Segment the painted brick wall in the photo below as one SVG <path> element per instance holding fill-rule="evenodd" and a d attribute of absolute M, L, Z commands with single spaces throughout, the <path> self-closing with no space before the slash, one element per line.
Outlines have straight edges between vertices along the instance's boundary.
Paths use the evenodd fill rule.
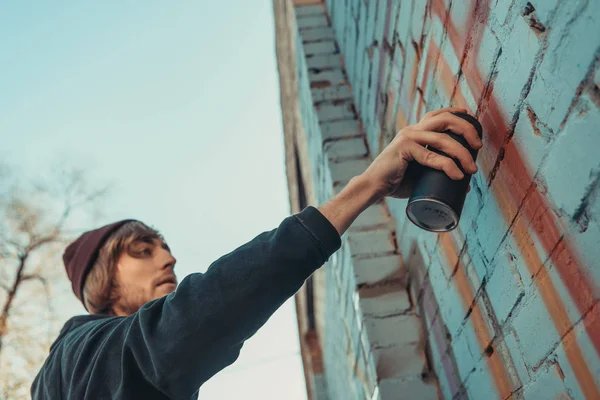
<path fill-rule="evenodd" d="M 317 329 L 324 366 L 322 373 L 309 374 L 315 382 L 308 382 L 309 396 L 313 399 L 342 399 L 346 400 L 379 399 L 394 399 L 399 392 L 410 393 L 420 399 L 434 399 L 438 397 L 438 386 L 430 376 L 426 358 L 420 318 L 410 298 L 406 276 L 397 247 L 395 225 L 384 202 L 372 206 L 361 215 L 342 239 L 342 247 L 323 268 L 324 294 L 322 299 L 315 299 L 323 318 Z M 319 5 L 299 5 L 294 8 L 296 26 L 293 28 L 296 39 L 295 67 L 298 81 L 297 106 L 302 128 L 302 139 L 296 139 L 307 148 L 308 159 L 300 160 L 302 174 L 310 180 L 302 183 L 314 194 L 317 205 L 324 203 L 345 186 L 352 177 L 363 172 L 371 162 L 362 125 L 356 113 L 356 108 L 335 37 L 324 7 Z"/>
<path fill-rule="evenodd" d="M 364 133 L 371 156 L 375 156 L 404 125 L 417 122 L 426 111 L 452 105 L 465 107 L 478 116 L 484 128 L 484 147 L 478 158 L 479 171 L 474 177 L 458 230 L 439 235 L 421 231 L 405 220 L 405 201 L 393 200 L 386 202 L 404 267 L 408 271 L 411 300 L 395 299 L 396 304 L 415 304 L 415 312 L 422 322 L 431 362 L 442 398 L 600 399 L 600 202 L 598 192 L 600 175 L 600 1 L 442 0 L 326 0 L 328 19 L 316 12 L 311 30 L 305 21 L 299 24 L 301 37 L 331 33 L 326 27 L 330 21 L 346 74 L 331 66 L 339 62 L 329 42 L 299 43 L 299 57 L 305 65 L 299 71 L 320 70 L 321 78 L 302 76 L 305 94 L 311 89 L 309 83 L 348 79 L 350 84 L 322 88 L 323 94 L 306 95 L 307 108 L 302 112 L 307 126 L 318 126 L 320 113 L 332 115 L 331 129 L 319 128 L 321 135 L 310 149 L 315 164 L 323 163 L 322 137 L 335 137 L 340 131 Z M 325 345 L 327 383 L 333 399 L 365 398 L 340 383 L 347 372 L 345 357 L 350 357 L 348 348 L 356 349 L 353 323 L 364 306 L 353 309 L 350 301 L 357 276 L 338 266 L 356 261 L 348 247 L 327 270 L 327 302 L 349 310 L 347 315 L 328 308 Z M 313 113 L 315 96 L 324 99 L 335 90 L 336 98 L 351 100 L 361 124 L 353 119 L 352 110 L 328 105 Z M 359 135 L 329 150 L 340 155 L 363 150 Z M 322 201 L 331 196 L 329 172 L 316 175 Z M 372 247 L 388 245 L 376 232 L 363 232 Z M 338 166 L 348 179 L 362 165 Z M 361 363 L 367 371 L 376 372 L 371 358 Z M 403 334 L 392 327 L 385 336 L 395 339 Z M 317 49 L 323 54 L 304 58 Z M 375 354 L 373 343 L 365 345 Z"/>

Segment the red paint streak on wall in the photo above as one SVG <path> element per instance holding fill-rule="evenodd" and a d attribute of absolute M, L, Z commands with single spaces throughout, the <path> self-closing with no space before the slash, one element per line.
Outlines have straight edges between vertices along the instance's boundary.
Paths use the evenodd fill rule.
<path fill-rule="evenodd" d="M 519 204 L 528 191 L 528 207 L 524 207 L 519 211 L 526 217 L 527 221 L 520 219 L 513 224 L 512 231 L 514 235 L 529 235 L 529 225 L 534 221 L 537 213 L 539 222 L 546 228 L 541 232 L 535 233 L 547 254 L 551 254 L 551 258 L 561 278 L 582 315 L 589 311 L 593 313 L 600 313 L 600 307 L 591 308 L 598 297 L 598 291 L 586 276 L 585 267 L 574 245 L 564 238 L 562 252 L 552 251 L 560 239 L 562 231 L 560 222 L 551 211 L 553 207 L 547 199 L 536 188 L 530 190 L 533 180 L 525 159 L 512 140 L 505 145 L 505 157 L 501 167 L 507 175 L 498 176 L 490 188 L 499 204 L 500 211 L 509 225 Z M 487 145 L 480 163 L 485 171 L 490 172 L 495 163 L 495 155 L 505 144 L 508 127 L 502 114 L 500 105 L 494 97 L 490 96 L 480 120 L 486 133 Z M 479 29 L 472 27 L 466 31 L 477 33 L 473 38 L 467 37 L 465 41 L 467 49 L 474 48 L 473 62 L 467 61 L 463 67 L 463 71 L 470 89 L 475 94 L 482 94 L 485 85 L 477 68 L 476 61 L 482 38 L 482 27 L 486 24 L 490 9 L 489 0 L 483 0 L 476 3 L 471 21 L 477 21 Z M 552 317 L 559 334 L 564 337 L 571 325 L 560 297 L 550 279 L 541 282 L 536 278 L 536 284 Z M 575 372 L 581 387 L 588 398 L 600 398 L 600 394 L 578 346 L 574 342 L 567 351 L 567 356 Z M 535 249 L 521 241 L 519 247 L 530 270 L 538 270 L 543 267 L 543 263 Z M 586 331 L 598 354 L 600 354 L 600 315 L 592 315 L 586 327 Z M 451 21 L 447 26 L 448 36 L 457 54 L 463 47 L 463 41 Z M 433 0 L 433 11 L 442 22 L 446 14 L 443 0 Z"/>
<path fill-rule="evenodd" d="M 412 45 L 416 54 L 415 57 L 415 62 L 412 68 L 411 75 L 411 82 L 409 90 L 409 105 L 414 103 L 418 73 L 418 69 L 420 62 L 421 57 L 420 50 L 417 45 L 414 41 L 411 45 Z"/>
<path fill-rule="evenodd" d="M 449 346 L 442 328 L 443 323 L 441 317 L 437 316 L 436 312 L 439 306 L 429 279 L 423 280 L 423 308 L 427 318 L 431 323 L 431 333 L 438 349 L 442 357 L 441 361 L 445 376 L 452 394 L 458 393 L 461 383 L 459 378 L 456 374 L 457 368 L 451 346 Z M 418 272 L 422 275 L 422 270 Z M 446 355 L 447 350 L 450 352 Z"/>
<path fill-rule="evenodd" d="M 378 116 L 379 108 L 379 99 L 382 86 L 382 77 L 384 73 L 386 64 L 384 61 L 387 50 L 387 47 L 382 44 L 384 43 L 379 43 L 379 62 L 378 81 L 376 87 L 376 93 L 375 110 L 374 112 L 375 116 Z M 385 41 L 385 36 L 389 29 L 390 22 L 391 18 L 390 7 L 391 9 L 392 0 L 387 0 L 386 10 L 385 10 L 384 35 L 384 39 Z"/>
<path fill-rule="evenodd" d="M 456 272 L 453 279 L 463 302 L 465 309 L 465 313 L 471 307 L 475 294 L 463 266 L 462 262 L 458 256 L 458 250 L 452 239 L 451 234 L 440 234 L 439 244 L 446 258 L 446 266 L 452 271 L 457 264 Z M 487 363 L 499 395 L 501 399 L 505 399 L 511 395 L 512 391 L 517 389 L 513 384 L 506 368 L 506 362 L 502 357 L 499 352 L 494 352 L 491 356 L 487 358 Z M 482 312 L 478 306 L 474 306 L 469 317 L 473 325 L 479 344 L 480 355 L 484 350 L 492 340 L 493 335 L 489 330 Z"/>
<path fill-rule="evenodd" d="M 426 55 L 423 76 L 419 88 L 423 91 L 427 86 L 429 75 L 431 65 L 434 63 L 436 58 L 439 54 L 439 49 L 436 44 L 436 46 L 432 46 L 433 42 L 433 39 L 430 35 L 430 41 Z M 417 120 L 421 120 L 422 105 L 423 107 L 424 102 L 420 101 L 418 105 L 416 116 Z"/>

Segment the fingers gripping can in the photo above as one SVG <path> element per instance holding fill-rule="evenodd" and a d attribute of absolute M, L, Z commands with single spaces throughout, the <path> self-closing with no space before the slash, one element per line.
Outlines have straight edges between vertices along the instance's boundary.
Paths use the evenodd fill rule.
<path fill-rule="evenodd" d="M 436 232 L 445 232 L 453 230 L 458 225 L 471 177 L 461 166 L 459 160 L 453 159 L 464 174 L 464 178 L 460 180 L 454 180 L 450 178 L 442 171 L 420 165 L 413 161 L 415 169 L 415 184 L 406 209 L 407 217 L 416 225 L 425 230 Z M 470 147 L 464 137 L 449 130 L 443 131 L 468 149 L 475 161 L 478 151 Z M 482 128 L 477 119 L 466 113 L 454 112 L 452 113 L 466 120 L 474 126 L 480 138 L 482 137 Z M 428 148 L 434 152 L 447 157 L 447 154 L 436 149 Z"/>

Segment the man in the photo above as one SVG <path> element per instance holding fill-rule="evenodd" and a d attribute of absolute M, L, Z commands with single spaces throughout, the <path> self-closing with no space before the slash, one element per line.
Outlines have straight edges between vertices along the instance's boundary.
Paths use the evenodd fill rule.
<path fill-rule="evenodd" d="M 89 399 L 187 399 L 197 395 L 199 387 L 215 374 L 235 361 L 244 342 L 260 328 L 282 303 L 295 294 L 307 278 L 341 246 L 340 238 L 360 213 L 384 196 L 403 197 L 409 192 L 403 179 L 409 162 L 414 161 L 443 171 L 453 179 L 460 179 L 465 175 L 453 160 L 428 150 L 425 146 L 435 147 L 458 160 L 464 171 L 472 175 L 477 169 L 468 151 L 460 144 L 441 132 L 448 129 L 464 136 L 472 147 L 479 149 L 482 145 L 473 126 L 450 112 L 464 109 L 448 108 L 428 113 L 419 123 L 402 129 L 364 173 L 353 178 L 339 194 L 319 208 L 309 207 L 283 221 L 278 228 L 261 234 L 251 241 L 214 262 L 204 274 L 197 273 L 187 276 L 178 287 L 174 273 L 175 259 L 160 234 L 137 221 L 125 220 L 85 233 L 67 248 L 63 257 L 74 292 L 91 314 L 72 318 L 67 322 L 51 348 L 49 356 L 32 385 L 32 399 L 80 400 Z"/>

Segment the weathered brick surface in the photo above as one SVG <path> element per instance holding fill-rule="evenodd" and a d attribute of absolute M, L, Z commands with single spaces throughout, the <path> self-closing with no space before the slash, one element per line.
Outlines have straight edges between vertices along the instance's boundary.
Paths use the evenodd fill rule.
<path fill-rule="evenodd" d="M 301 112 L 311 151 L 310 165 L 320 201 L 326 201 L 375 157 L 404 125 L 417 122 L 426 111 L 449 105 L 464 106 L 479 117 L 484 129 L 484 145 L 457 230 L 445 238 L 418 229 L 405 218 L 406 200 L 389 199 L 362 215 L 345 238 L 343 250 L 327 268 L 327 334 L 324 339 L 326 388 L 331 399 L 396 399 L 401 392 L 409 398 L 479 398 L 570 399 L 600 398 L 600 182 L 600 164 L 596 150 L 600 145 L 600 2 L 583 0 L 487 1 L 394 1 L 326 0 L 323 6 L 297 7 Z M 430 353 L 429 365 L 422 357 L 422 349 L 401 344 L 403 334 L 422 336 Z M 408 283 L 412 292 L 383 290 Z M 430 367 L 436 372 L 425 382 L 419 374 Z"/>

